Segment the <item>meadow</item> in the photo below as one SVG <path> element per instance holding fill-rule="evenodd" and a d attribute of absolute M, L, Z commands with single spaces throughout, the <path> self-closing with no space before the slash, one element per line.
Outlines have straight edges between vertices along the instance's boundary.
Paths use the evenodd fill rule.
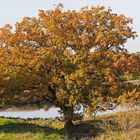
<path fill-rule="evenodd" d="M 75 128 L 73 132 L 72 133 L 71 139 L 74 140 L 127 140 L 140 140 L 140 111 L 138 110 L 129 110 L 131 111 L 122 112 L 111 114 L 99 116 L 97 116 L 95 120 L 91 119 L 92 120 L 85 120 L 74 122 L 75 124 Z M 65 134 L 64 124 L 63 120 L 59 120 L 59 118 L 55 119 L 26 119 L 28 120 L 20 119 L 4 118 L 0 118 L 0 140 L 21 140 L 19 139 L 26 140 L 65 140 Z"/>

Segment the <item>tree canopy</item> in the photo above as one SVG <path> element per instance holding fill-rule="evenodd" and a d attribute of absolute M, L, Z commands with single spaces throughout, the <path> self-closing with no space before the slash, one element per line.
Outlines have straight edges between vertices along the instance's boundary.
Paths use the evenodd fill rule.
<path fill-rule="evenodd" d="M 66 120 L 72 120 L 74 115 L 74 111 L 78 110 L 84 107 L 87 111 L 91 112 L 98 109 L 108 109 L 111 107 L 119 104 L 122 98 L 126 97 L 134 102 L 139 101 L 140 97 L 140 87 L 127 82 L 125 77 L 129 75 L 140 76 L 140 58 L 134 55 L 128 53 L 124 46 L 128 39 L 137 37 L 136 33 L 131 26 L 132 19 L 126 17 L 112 12 L 110 8 L 106 9 L 102 7 L 83 8 L 78 11 L 64 11 L 62 5 L 58 5 L 55 9 L 47 11 L 40 10 L 37 18 L 33 17 L 25 17 L 21 22 L 17 22 L 13 29 L 10 25 L 6 25 L 0 29 L 0 102 L 1 108 L 5 108 L 15 106 L 22 106 L 35 104 L 39 106 L 49 103 L 57 107 L 59 107 L 64 114 Z"/>

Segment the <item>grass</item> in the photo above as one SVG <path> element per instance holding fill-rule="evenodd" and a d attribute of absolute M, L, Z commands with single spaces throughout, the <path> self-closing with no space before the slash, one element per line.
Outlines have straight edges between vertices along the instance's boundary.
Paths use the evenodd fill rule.
<path fill-rule="evenodd" d="M 140 111 L 132 110 L 129 111 L 116 113 L 115 115 L 105 115 L 98 118 L 98 119 L 102 119 L 102 123 L 100 124 L 102 129 L 105 130 L 104 133 L 99 136 L 98 136 L 93 140 L 140 140 Z"/>
<path fill-rule="evenodd" d="M 11 119 L 7 119 L 1 118 L 0 121 L 0 140 L 56 140 L 60 140 L 64 139 L 64 134 L 63 130 L 58 129 L 56 128 L 52 128 L 52 126 L 48 124 L 52 121 L 48 120 L 46 124 L 46 121 L 42 120 L 29 120 Z M 60 125 L 62 126 L 61 122 Z M 46 126 L 43 125 L 47 124 L 46 125 Z M 58 127 L 57 124 L 56 127 Z"/>
<path fill-rule="evenodd" d="M 130 110 L 132 111 L 121 112 L 113 114 L 100 116 L 97 117 L 96 120 L 84 120 L 79 122 L 75 122 L 75 128 L 72 133 L 73 139 L 74 140 L 104 140 L 140 140 L 140 111 L 134 111 Z M 64 124 L 65 123 L 58 120 L 49 119 L 47 120 L 39 119 L 29 120 L 31 119 L 26 120 L 18 119 L 12 119 L 0 118 L 0 140 L 65 140 L 65 135 Z"/>

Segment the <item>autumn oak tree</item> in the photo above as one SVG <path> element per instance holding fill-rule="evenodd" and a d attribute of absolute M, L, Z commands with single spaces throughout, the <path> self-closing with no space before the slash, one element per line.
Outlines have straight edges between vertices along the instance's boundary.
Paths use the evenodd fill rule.
<path fill-rule="evenodd" d="M 124 50 L 124 45 L 129 38 L 136 38 L 136 32 L 130 27 L 132 20 L 124 16 L 113 13 L 110 8 L 106 9 L 102 7 L 83 8 L 78 11 L 64 11 L 62 5 L 58 5 L 55 9 L 47 11 L 40 10 L 37 18 L 26 17 L 20 22 L 17 23 L 13 29 L 9 24 L 0 29 L 0 102 L 1 108 L 7 108 L 17 106 L 23 106 L 35 104 L 39 106 L 49 104 L 60 108 L 64 115 L 67 129 L 71 128 L 76 111 L 82 108 L 88 112 L 93 112 L 97 110 L 105 110 L 120 104 L 123 98 L 133 103 L 139 102 L 140 96 L 140 87 L 127 82 L 125 77 L 129 75 L 140 76 L 140 58 L 134 55 L 129 54 L 125 48 Z"/>

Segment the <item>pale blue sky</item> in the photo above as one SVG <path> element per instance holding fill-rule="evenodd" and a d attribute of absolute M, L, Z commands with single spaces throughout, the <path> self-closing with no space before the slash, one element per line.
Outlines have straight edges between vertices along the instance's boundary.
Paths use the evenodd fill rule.
<path fill-rule="evenodd" d="M 65 9 L 74 9 L 76 10 L 84 6 L 90 5 L 88 6 L 95 5 L 103 5 L 107 7 L 110 6 L 114 12 L 120 13 L 133 18 L 134 20 L 133 26 L 139 36 L 140 36 L 140 0 L 0 0 L 0 27 L 4 25 L 5 24 L 9 23 L 13 25 L 17 21 L 21 20 L 24 16 L 37 16 L 38 10 L 41 9 L 47 10 L 53 8 L 59 3 L 63 3 L 65 7 Z M 127 44 L 125 45 L 130 52 L 133 52 L 140 51 L 140 37 L 136 38 L 138 39 L 133 40 L 129 40 Z"/>

